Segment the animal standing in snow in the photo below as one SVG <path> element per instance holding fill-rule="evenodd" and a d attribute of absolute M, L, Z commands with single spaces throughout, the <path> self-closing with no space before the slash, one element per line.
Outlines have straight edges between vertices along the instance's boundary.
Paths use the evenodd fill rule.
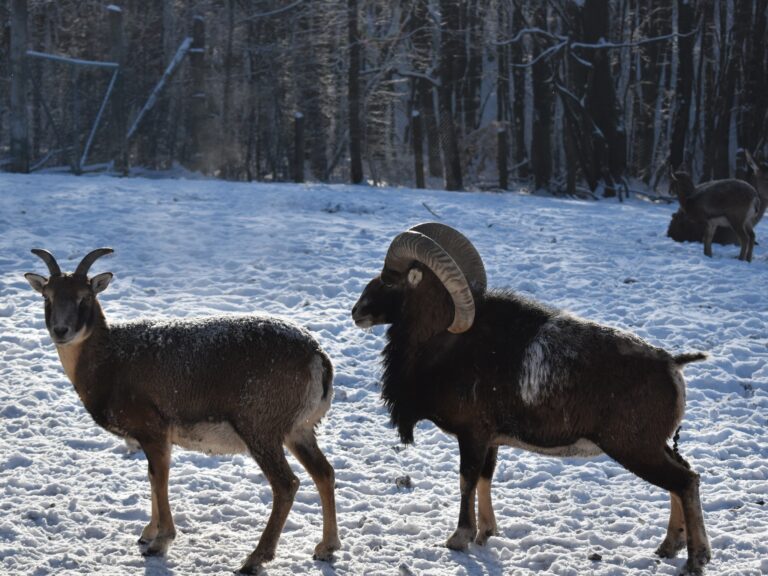
<path fill-rule="evenodd" d="M 185 321 L 108 324 L 96 296 L 108 286 L 113 274 L 108 272 L 88 278 L 87 272 L 95 260 L 113 250 L 104 248 L 88 253 L 72 274 L 62 273 L 54 257 L 46 250 L 33 250 L 48 266 L 50 278 L 27 272 L 25 276 L 32 288 L 44 296 L 46 325 L 66 373 L 95 422 L 110 432 L 137 441 L 147 456 L 152 498 L 151 519 L 139 538 L 146 555 L 164 554 L 176 534 L 168 500 L 168 479 L 172 445 L 217 454 L 250 452 L 271 484 L 273 495 L 272 512 L 257 546 L 244 563 L 240 571 L 253 574 L 274 557 L 276 546 L 300 483 L 287 462 L 282 445 L 286 446 L 311 475 L 319 490 L 323 514 L 323 538 L 314 550 L 317 559 L 327 559 L 340 547 L 335 512 L 334 471 L 318 447 L 313 429 L 331 406 L 333 369 L 331 362 L 311 335 L 293 324 L 266 317 L 219 317 Z"/>
<path fill-rule="evenodd" d="M 755 239 L 753 227 L 757 220 L 760 209 L 760 201 L 757 191 L 749 183 L 735 179 L 717 180 L 694 186 L 692 179 L 686 172 L 679 171 L 670 174 L 670 191 L 676 194 L 679 200 L 681 210 L 691 219 L 706 224 L 703 241 L 705 256 L 712 256 L 712 240 L 718 226 L 730 226 L 738 236 L 740 247 L 739 259 L 751 262 Z"/>
<path fill-rule="evenodd" d="M 689 570 L 699 573 L 711 557 L 699 497 L 699 477 L 667 442 L 679 426 L 684 411 L 685 384 L 681 370 L 684 364 L 706 357 L 698 353 L 673 356 L 631 334 L 580 319 L 506 292 L 486 292 L 486 274 L 479 254 L 464 236 L 446 225 L 426 222 L 398 235 L 389 247 L 381 274 L 369 282 L 352 311 L 353 320 L 361 328 L 390 323 L 383 358 L 382 396 L 403 443 L 412 443 L 414 424 L 425 418 L 459 439 L 461 507 L 457 527 L 446 543 L 450 549 L 465 550 L 472 539 L 482 546 L 497 530 L 491 499 L 491 484 L 499 445 L 508 445 L 551 456 L 592 456 L 605 453 L 639 477 L 671 493 L 671 512 L 666 536 L 656 553 L 670 558 L 687 545 Z M 479 504 L 476 518 L 475 495 Z"/>

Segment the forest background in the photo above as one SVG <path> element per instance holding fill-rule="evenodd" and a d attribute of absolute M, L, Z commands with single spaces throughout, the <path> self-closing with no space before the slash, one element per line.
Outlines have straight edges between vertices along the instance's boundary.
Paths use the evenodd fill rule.
<path fill-rule="evenodd" d="M 451 190 L 526 187 L 579 196 L 612 196 L 636 189 L 659 189 L 670 166 L 685 166 L 697 181 L 747 175 L 741 149 L 766 159 L 768 45 L 765 38 L 768 0 L 410 0 L 273 0 L 121 1 L 118 8 L 95 0 L 0 0 L 0 162 L 4 169 L 22 172 L 63 165 L 77 172 L 105 166 L 126 173 L 130 167 L 166 169 L 179 165 L 225 179 L 252 181 L 324 181 L 438 187 Z M 85 61 L 118 63 L 120 70 L 29 56 L 29 50 Z M 102 107 L 99 128 L 89 134 Z"/>

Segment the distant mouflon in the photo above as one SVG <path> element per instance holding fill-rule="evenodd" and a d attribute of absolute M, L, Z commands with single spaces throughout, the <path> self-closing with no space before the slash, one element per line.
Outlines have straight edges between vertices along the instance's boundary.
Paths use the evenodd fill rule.
<path fill-rule="evenodd" d="M 699 353 L 672 355 L 631 334 L 584 320 L 504 291 L 486 291 L 486 272 L 479 254 L 470 241 L 454 229 L 438 223 L 424 223 L 398 235 L 390 244 L 381 274 L 369 282 L 351 313 L 359 328 L 389 323 L 383 357 L 382 396 L 403 442 L 412 442 L 415 423 L 426 419 L 459 439 L 461 499 L 458 527 L 446 543 L 450 549 L 465 550 L 471 540 L 483 545 L 498 530 L 491 502 L 491 484 L 499 445 L 507 445 L 551 456 L 592 456 L 604 453 L 641 478 L 671 493 L 671 512 L 666 536 L 656 553 L 669 558 L 687 546 L 689 571 L 700 573 L 711 556 L 699 498 L 699 477 L 668 442 L 683 418 L 686 391 L 681 367 L 706 356 Z"/>
<path fill-rule="evenodd" d="M 137 442 L 146 454 L 152 493 L 151 519 L 139 538 L 145 555 L 164 554 L 176 533 L 168 501 L 168 479 L 172 444 L 212 454 L 251 453 L 272 486 L 273 497 L 272 511 L 259 543 L 240 569 L 253 574 L 272 558 L 299 484 L 286 459 L 283 446 L 287 447 L 313 478 L 320 495 L 323 514 L 323 535 L 314 552 L 316 558 L 327 560 L 340 546 L 335 515 L 334 472 L 317 445 L 314 429 L 331 405 L 333 370 L 331 361 L 308 331 L 279 319 L 253 316 L 171 321 L 142 321 L 120 324 L 108 324 L 97 298 L 113 278 L 109 271 L 89 278 L 86 273 L 96 259 L 113 251 L 101 248 L 86 255 L 73 274 L 62 273 L 53 255 L 39 248 L 32 251 L 47 263 L 50 278 L 31 273 L 25 275 L 31 286 L 45 298 L 45 322 L 64 369 L 84 405 L 97 424 L 116 435 Z"/>
<path fill-rule="evenodd" d="M 712 256 L 712 242 L 718 226 L 730 226 L 738 238 L 740 246 L 739 260 L 751 262 L 755 241 L 754 226 L 762 215 L 760 196 L 753 186 L 744 181 L 735 179 L 716 180 L 695 186 L 689 174 L 683 171 L 670 173 L 670 191 L 676 194 L 679 200 L 680 210 L 691 220 L 705 224 L 703 240 L 705 256 Z"/>

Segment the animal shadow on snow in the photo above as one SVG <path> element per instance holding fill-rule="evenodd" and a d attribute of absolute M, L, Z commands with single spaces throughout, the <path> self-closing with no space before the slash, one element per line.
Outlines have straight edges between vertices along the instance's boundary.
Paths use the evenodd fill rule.
<path fill-rule="evenodd" d="M 492 543 L 483 547 L 470 543 L 468 551 L 464 552 L 450 550 L 450 556 L 452 561 L 465 568 L 467 574 L 474 576 L 483 576 L 481 575 L 495 576 L 505 574 L 505 568 L 504 564 L 498 557 L 497 551 L 493 549 Z M 444 543 L 439 545 L 444 548 Z"/>

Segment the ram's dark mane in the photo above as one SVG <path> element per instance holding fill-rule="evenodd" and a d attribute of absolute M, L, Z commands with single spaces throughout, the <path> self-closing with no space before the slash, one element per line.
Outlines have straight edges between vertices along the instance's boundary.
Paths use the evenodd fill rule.
<path fill-rule="evenodd" d="M 465 334 L 455 335 L 446 332 L 437 334 L 414 349 L 411 338 L 417 318 L 404 317 L 401 321 L 393 322 L 387 332 L 387 343 L 382 353 L 384 369 L 382 380 L 382 397 L 389 411 L 391 424 L 397 428 L 402 442 L 407 444 L 413 442 L 413 428 L 420 420 L 429 418 L 436 402 L 447 390 L 461 398 L 469 397 L 477 380 L 475 375 L 489 365 L 503 366 L 503 373 L 497 376 L 514 382 L 518 378 L 522 362 L 522 354 L 543 323 L 556 314 L 556 310 L 519 296 L 508 290 L 492 290 L 483 297 L 476 296 L 476 318 L 472 329 Z M 503 344 L 504 350 L 490 350 L 487 344 Z M 482 381 L 489 381 L 492 377 L 482 373 Z M 430 366 L 435 366 L 435 371 L 430 370 Z"/>

